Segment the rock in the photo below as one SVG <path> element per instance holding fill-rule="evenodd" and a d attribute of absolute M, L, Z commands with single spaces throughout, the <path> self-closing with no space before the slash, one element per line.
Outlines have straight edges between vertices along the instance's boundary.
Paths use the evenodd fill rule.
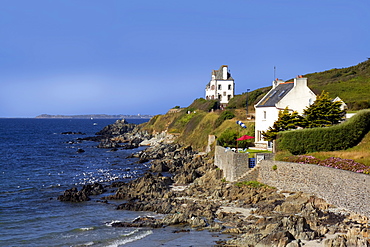
<path fill-rule="evenodd" d="M 289 232 L 287 231 L 280 231 L 278 232 L 274 232 L 270 234 L 265 237 L 254 246 L 257 247 L 269 247 L 273 246 L 280 247 L 285 247 L 291 242 L 295 240 L 294 236 Z"/>
<path fill-rule="evenodd" d="M 67 132 L 63 132 L 60 134 L 67 135 L 86 135 L 86 133 L 78 132 L 74 132 L 71 131 Z"/>
<path fill-rule="evenodd" d="M 167 163 L 160 161 L 161 162 L 157 162 L 153 161 L 152 164 L 151 168 L 149 169 L 153 172 L 168 172 L 169 170 L 169 169 L 166 164 Z"/>
<path fill-rule="evenodd" d="M 80 153 L 82 153 L 86 151 L 80 148 L 77 148 L 79 149 L 75 152 Z"/>
<path fill-rule="evenodd" d="M 98 183 L 93 183 L 95 184 L 91 184 L 85 185 L 83 186 L 82 191 L 86 193 L 88 195 L 99 195 L 107 191 L 104 189 L 103 185 L 102 185 Z"/>
<path fill-rule="evenodd" d="M 86 192 L 82 191 L 78 191 L 77 188 L 72 188 L 70 189 L 65 191 L 63 195 L 58 196 L 58 200 L 62 201 L 77 202 L 81 202 L 90 200 Z"/>
<path fill-rule="evenodd" d="M 131 131 L 138 125 L 134 124 L 130 124 L 124 119 L 120 120 L 117 120 L 116 122 L 105 127 L 100 131 L 95 134 L 97 135 L 106 136 L 110 136 L 123 134 Z"/>
<path fill-rule="evenodd" d="M 98 195 L 103 193 L 106 191 L 101 184 L 95 183 L 92 185 L 84 185 L 82 189 L 79 192 L 76 187 L 66 190 L 63 195 L 58 196 L 58 200 L 62 201 L 79 202 L 88 201 L 90 200 L 89 196 L 92 195 Z"/>
<path fill-rule="evenodd" d="M 138 217 L 132 222 L 118 222 L 112 223 L 112 227 L 149 227 L 156 228 L 161 227 L 163 226 L 161 222 L 152 217 Z"/>

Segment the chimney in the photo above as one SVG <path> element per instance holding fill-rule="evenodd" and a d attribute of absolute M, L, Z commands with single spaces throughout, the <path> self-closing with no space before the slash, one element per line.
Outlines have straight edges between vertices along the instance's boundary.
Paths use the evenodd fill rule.
<path fill-rule="evenodd" d="M 304 78 L 304 77 L 300 75 L 295 78 L 294 79 L 294 87 L 298 87 L 296 86 L 303 87 L 301 86 L 306 87 L 307 87 L 307 78 Z"/>
<path fill-rule="evenodd" d="M 227 65 L 223 65 L 223 80 L 227 80 L 228 78 L 228 69 Z"/>
<path fill-rule="evenodd" d="M 280 79 L 276 78 L 272 83 L 272 88 L 274 88 L 278 86 L 279 84 L 284 83 L 284 81 Z"/>

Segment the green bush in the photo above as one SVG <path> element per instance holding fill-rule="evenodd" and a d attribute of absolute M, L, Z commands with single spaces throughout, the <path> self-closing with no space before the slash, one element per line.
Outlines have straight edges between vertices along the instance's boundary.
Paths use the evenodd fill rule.
<path fill-rule="evenodd" d="M 264 184 L 257 181 L 251 180 L 253 181 L 249 181 L 237 182 L 235 185 L 239 187 L 245 186 L 255 188 L 259 188 L 263 187 L 270 188 L 275 188 Z"/>
<path fill-rule="evenodd" d="M 238 133 L 237 131 L 230 128 L 228 128 L 217 138 L 218 142 L 218 144 L 224 147 L 229 147 L 227 146 L 235 147 L 237 142 L 236 140 L 238 137 Z"/>
<path fill-rule="evenodd" d="M 329 127 L 306 129 L 280 132 L 276 141 L 276 146 L 278 150 L 287 150 L 294 155 L 322 151 L 329 151 L 344 150 L 352 147 L 358 144 L 362 139 L 370 130 L 370 110 L 361 110 L 354 116 L 341 124 Z"/>
<path fill-rule="evenodd" d="M 226 119 L 231 119 L 235 117 L 234 113 L 230 112 L 232 111 L 224 110 L 226 111 L 223 111 L 215 122 L 215 128 L 219 127 Z"/>
<path fill-rule="evenodd" d="M 195 100 L 194 100 L 192 104 L 188 107 L 187 106 L 186 111 L 193 111 L 200 110 L 208 112 L 212 110 L 213 108 L 214 110 L 218 109 L 219 105 L 219 101 L 217 100 L 207 100 L 203 98 L 199 98 Z"/>

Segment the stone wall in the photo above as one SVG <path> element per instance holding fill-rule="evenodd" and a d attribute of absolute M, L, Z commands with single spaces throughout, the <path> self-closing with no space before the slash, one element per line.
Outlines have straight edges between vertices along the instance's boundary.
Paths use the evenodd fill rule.
<path fill-rule="evenodd" d="M 224 176 L 227 181 L 233 182 L 237 180 L 242 174 L 246 173 L 249 169 L 248 158 L 248 154 L 244 153 L 236 153 L 230 150 L 231 149 L 226 149 L 220 146 L 216 146 L 215 151 L 215 165 L 221 169 L 223 170 Z"/>
<path fill-rule="evenodd" d="M 315 195 L 324 199 L 329 203 L 339 207 L 342 207 L 351 211 L 370 217 L 370 175 L 363 174 L 337 169 L 315 165 L 263 160 L 258 165 L 259 172 L 257 179 L 260 182 L 277 188 L 281 190 L 296 191 L 301 191 Z M 275 164 L 276 170 L 272 169 Z"/>

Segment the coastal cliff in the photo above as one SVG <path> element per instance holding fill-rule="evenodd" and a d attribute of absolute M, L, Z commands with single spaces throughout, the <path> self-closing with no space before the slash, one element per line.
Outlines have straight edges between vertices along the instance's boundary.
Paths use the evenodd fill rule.
<path fill-rule="evenodd" d="M 115 182 L 104 189 L 115 190 L 114 194 L 102 197 L 103 202 L 109 203 L 114 200 L 126 200 L 116 208 L 119 210 L 152 211 L 165 215 L 161 218 L 142 217 L 132 222 L 116 222 L 113 227 L 163 227 L 171 225 L 182 225 L 185 231 L 190 228 L 201 230 L 207 230 L 220 234 L 230 234 L 233 238 L 217 243 L 221 246 L 350 246 L 370 246 L 370 228 L 368 218 L 333 206 L 321 199 L 312 195 L 296 191 L 279 191 L 275 188 L 253 181 L 238 183 L 232 183 L 225 181 L 223 171 L 214 166 L 213 153 L 200 153 L 190 145 L 183 144 L 180 136 L 185 134 L 185 129 L 179 134 L 168 130 L 177 126 L 167 118 L 181 119 L 181 116 L 162 116 L 166 121 L 152 121 L 147 124 L 129 127 L 126 123 L 119 121 L 100 132 L 99 147 L 112 148 L 123 148 L 134 147 L 142 143 L 152 145 L 143 151 L 132 154 L 132 157 L 140 158 L 138 162 L 150 162 L 150 168 L 144 176 L 126 183 L 122 182 Z M 76 189 L 66 191 L 65 195 L 78 200 L 90 195 L 98 188 L 97 193 L 104 192 L 100 186 L 96 185 L 90 188 L 83 188 L 80 192 Z M 162 126 L 163 122 L 167 124 L 163 129 L 154 127 L 155 125 Z M 74 198 L 73 193 L 80 193 Z"/>

